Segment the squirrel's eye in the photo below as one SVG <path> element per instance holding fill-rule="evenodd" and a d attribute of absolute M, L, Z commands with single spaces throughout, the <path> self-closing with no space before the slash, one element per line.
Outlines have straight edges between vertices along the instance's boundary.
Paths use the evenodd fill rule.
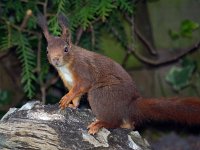
<path fill-rule="evenodd" d="M 47 49 L 46 54 L 48 54 L 48 50 Z"/>
<path fill-rule="evenodd" d="M 64 48 L 64 52 L 68 52 L 68 47 L 66 45 Z"/>

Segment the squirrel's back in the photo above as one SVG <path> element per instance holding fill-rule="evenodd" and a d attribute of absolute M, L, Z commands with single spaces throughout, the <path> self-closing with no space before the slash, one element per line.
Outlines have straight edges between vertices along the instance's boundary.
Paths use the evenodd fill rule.
<path fill-rule="evenodd" d="M 74 62 L 75 62 L 80 65 L 80 64 L 84 64 L 90 71 L 91 72 L 93 71 L 95 75 L 98 79 L 102 79 L 102 77 L 112 76 L 121 81 L 129 82 L 129 83 L 133 82 L 132 78 L 130 76 L 121 65 L 112 60 L 112 59 L 97 53 L 90 51 L 87 50 L 77 46 L 73 46 L 72 50 L 73 50 L 74 55 L 79 56 L 74 58 Z"/>

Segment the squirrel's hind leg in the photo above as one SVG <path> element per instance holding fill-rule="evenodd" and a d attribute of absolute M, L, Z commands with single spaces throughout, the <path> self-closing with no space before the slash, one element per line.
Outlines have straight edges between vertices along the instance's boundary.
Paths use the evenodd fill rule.
<path fill-rule="evenodd" d="M 79 97 L 77 97 L 73 99 L 71 104 L 70 104 L 67 106 L 74 109 L 78 108 L 78 107 L 80 103 L 81 96 Z"/>
<path fill-rule="evenodd" d="M 98 120 L 97 118 L 97 120 L 93 122 L 87 127 L 88 131 L 89 134 L 93 134 L 93 135 L 97 133 L 100 129 L 104 127 L 107 128 L 115 128 L 115 126 L 111 124 L 104 121 Z"/>

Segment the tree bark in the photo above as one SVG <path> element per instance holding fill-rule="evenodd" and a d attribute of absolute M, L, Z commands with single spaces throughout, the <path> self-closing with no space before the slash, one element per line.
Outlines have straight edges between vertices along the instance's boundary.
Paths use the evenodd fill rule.
<path fill-rule="evenodd" d="M 151 149 L 147 141 L 141 138 L 138 132 L 134 132 L 130 130 L 118 129 L 111 130 L 111 132 L 104 128 L 97 134 L 93 136 L 88 134 L 86 129 L 87 125 L 91 123 L 95 119 L 90 109 L 76 109 L 76 110 L 68 108 L 62 111 L 59 110 L 58 105 L 43 105 L 37 101 L 33 101 L 26 104 L 19 109 L 13 108 L 1 119 L 0 124 L 0 149 L 8 150 L 11 149 L 16 149 L 47 150 L 71 150 L 82 149 L 80 150 L 89 149 L 106 149 L 111 150 L 118 149 L 143 149 Z"/>

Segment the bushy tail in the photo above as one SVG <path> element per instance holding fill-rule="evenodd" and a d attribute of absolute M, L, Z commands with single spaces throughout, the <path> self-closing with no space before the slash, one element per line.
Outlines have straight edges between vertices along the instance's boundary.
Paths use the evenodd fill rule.
<path fill-rule="evenodd" d="M 181 123 L 186 123 L 192 125 L 200 125 L 200 98 L 181 98 L 161 99 L 148 99 L 142 98 L 137 100 L 136 101 L 136 107 L 139 115 L 138 118 L 138 122 L 139 120 L 142 121 L 150 120 L 157 121 L 173 121 Z"/>

